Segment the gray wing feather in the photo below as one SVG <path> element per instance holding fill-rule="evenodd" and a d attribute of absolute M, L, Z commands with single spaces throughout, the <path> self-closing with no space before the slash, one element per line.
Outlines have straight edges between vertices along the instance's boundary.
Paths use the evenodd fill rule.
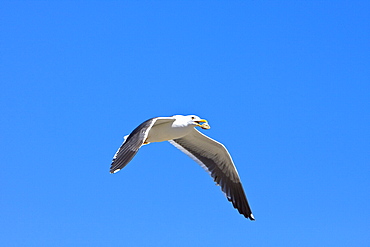
<path fill-rule="evenodd" d="M 158 117 L 149 119 L 141 124 L 136 128 L 126 137 L 124 141 L 120 147 L 117 151 L 113 158 L 110 169 L 110 173 L 115 173 L 123 168 L 131 161 L 145 141 L 151 128 L 156 124 L 159 124 L 170 121 L 174 121 L 174 117 Z"/>
<path fill-rule="evenodd" d="M 228 152 L 224 145 L 202 134 L 198 130 L 194 129 L 192 132 L 184 137 L 178 139 L 170 140 L 170 143 L 182 151 L 194 160 L 210 173 L 216 183 L 220 185 L 221 189 L 225 194 L 227 198 L 239 212 L 249 219 L 254 220 L 252 213 L 240 180 L 238 173 Z"/>
<path fill-rule="evenodd" d="M 114 173 L 125 167 L 133 158 L 135 156 L 139 149 L 143 144 L 147 135 L 147 133 L 155 122 L 156 118 L 152 118 L 144 122 L 134 129 L 131 133 L 125 140 L 118 150 L 113 158 L 110 169 L 110 173 Z"/>

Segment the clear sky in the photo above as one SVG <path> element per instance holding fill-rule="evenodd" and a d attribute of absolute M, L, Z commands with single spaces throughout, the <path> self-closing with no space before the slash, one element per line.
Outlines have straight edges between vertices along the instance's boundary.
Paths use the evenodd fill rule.
<path fill-rule="evenodd" d="M 370 1 L 56 1 L 0 1 L 0 8 L 0 197 L 0 238 L 3 246 L 306 246 L 370 246 Z M 256 221 L 248 221 L 234 209 L 206 172 L 188 157 L 166 142 L 144 146 L 130 164 L 117 174 L 109 174 L 111 159 L 125 136 L 146 119 L 158 116 L 170 116 L 175 114 L 195 114 L 208 120 L 212 128 L 204 133 L 225 144 L 235 161 Z"/>

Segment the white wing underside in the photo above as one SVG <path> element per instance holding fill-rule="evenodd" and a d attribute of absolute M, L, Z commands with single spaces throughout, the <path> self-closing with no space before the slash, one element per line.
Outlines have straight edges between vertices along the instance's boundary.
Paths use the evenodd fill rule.
<path fill-rule="evenodd" d="M 204 168 L 213 178 L 217 185 L 219 185 L 227 198 L 239 212 L 249 219 L 254 220 L 254 219 L 237 171 L 231 158 L 226 148 L 220 143 L 206 136 L 194 128 L 189 134 L 179 139 L 169 140 L 169 142 L 187 155 Z"/>
<path fill-rule="evenodd" d="M 200 160 L 197 156 L 205 157 L 216 162 L 218 166 L 226 176 L 230 178 L 234 182 L 240 182 L 240 178 L 235 166 L 229 153 L 224 145 L 212 139 L 195 129 L 191 133 L 182 138 L 181 137 L 181 141 L 169 140 L 170 143 L 190 157 L 209 173 L 211 173 L 206 163 Z"/>

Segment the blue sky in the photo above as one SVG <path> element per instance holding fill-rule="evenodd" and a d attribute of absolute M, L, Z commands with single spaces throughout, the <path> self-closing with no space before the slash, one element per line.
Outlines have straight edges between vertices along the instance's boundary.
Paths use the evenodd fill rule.
<path fill-rule="evenodd" d="M 368 246 L 370 239 L 370 200 L 369 196 L 370 154 L 370 3 L 365 1 L 53 1 L 0 1 L 0 155 L 1 159 L 0 188 L 0 238 L 4 246 L 269 246 Z M 226 145 L 235 161 L 256 220 L 252 222 L 237 213 L 205 171 L 189 158 L 168 143 L 158 143 L 145 146 L 126 168 L 114 175 L 109 173 L 111 159 L 125 136 L 148 117 L 195 114 L 208 120 L 212 128 L 203 132 Z"/>

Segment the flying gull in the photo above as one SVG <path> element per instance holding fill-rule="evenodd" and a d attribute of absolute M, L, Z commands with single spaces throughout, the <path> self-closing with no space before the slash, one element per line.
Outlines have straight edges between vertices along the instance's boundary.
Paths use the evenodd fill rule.
<path fill-rule="evenodd" d="M 136 154 L 141 146 L 154 142 L 170 141 L 169 142 L 190 157 L 205 169 L 213 178 L 217 185 L 220 185 L 221 189 L 225 194 L 227 198 L 240 213 L 251 220 L 255 220 L 253 216 L 244 191 L 238 173 L 230 155 L 224 145 L 204 135 L 195 128 L 197 126 L 206 129 L 210 128 L 207 121 L 195 115 L 190 115 L 186 116 L 180 115 L 175 115 L 171 117 L 158 117 L 149 119 L 141 124 L 128 135 L 114 156 L 111 164 L 110 173 L 116 173 L 128 164 Z"/>

